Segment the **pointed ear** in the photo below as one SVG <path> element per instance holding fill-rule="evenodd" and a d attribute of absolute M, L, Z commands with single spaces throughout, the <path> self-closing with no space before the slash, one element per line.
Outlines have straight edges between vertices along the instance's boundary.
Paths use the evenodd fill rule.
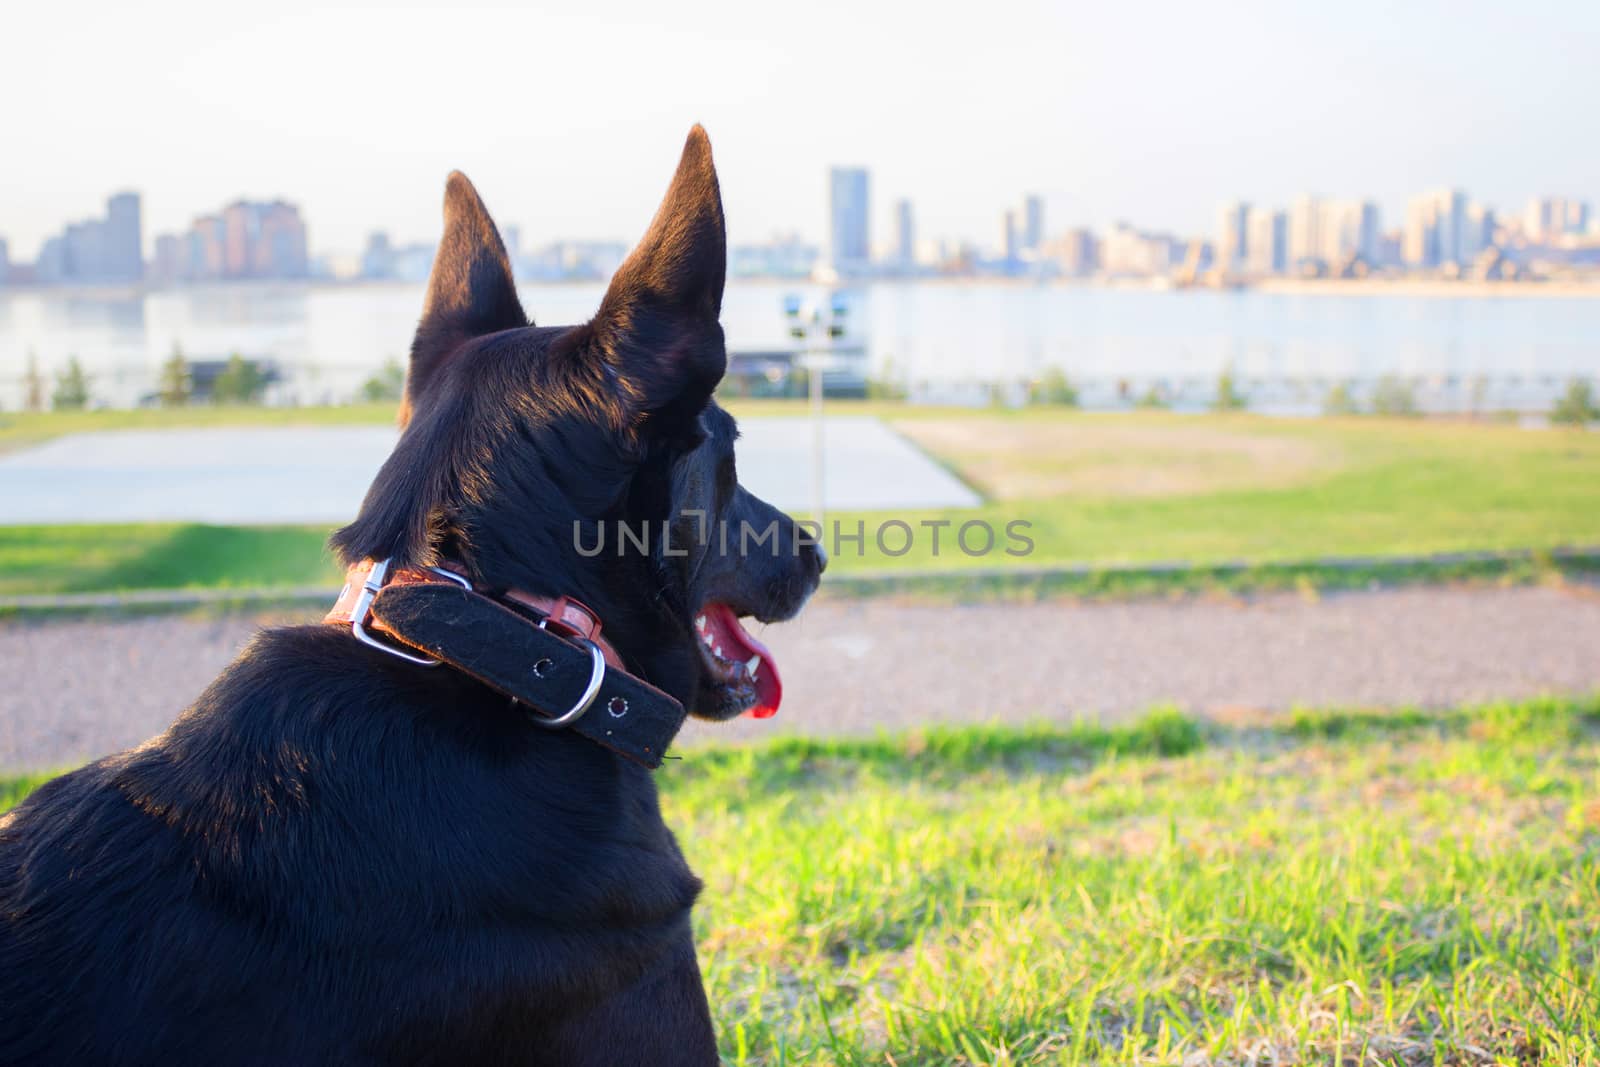
<path fill-rule="evenodd" d="M 444 203 L 444 230 L 432 269 L 423 312 L 414 340 L 400 420 L 403 426 L 416 399 L 424 394 L 437 371 L 463 343 L 475 337 L 531 324 L 519 303 L 505 246 L 479 195 L 466 176 L 456 170 L 448 178 Z"/>
<path fill-rule="evenodd" d="M 697 415 L 722 377 L 727 363 L 719 319 L 726 269 L 726 242 L 723 210 L 709 139 L 698 124 L 691 131 L 670 187 L 646 234 L 614 276 L 591 327 L 637 415 L 660 419 L 668 415 Z"/>

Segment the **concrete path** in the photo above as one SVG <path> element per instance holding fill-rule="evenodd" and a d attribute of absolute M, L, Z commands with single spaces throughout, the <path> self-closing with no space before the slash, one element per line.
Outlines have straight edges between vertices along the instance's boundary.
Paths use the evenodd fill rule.
<path fill-rule="evenodd" d="M 832 734 L 897 729 L 934 722 L 1067 720 L 1086 715 L 1115 721 L 1167 700 L 1202 713 L 1287 709 L 1297 705 L 1431 705 L 1600 689 L 1600 594 L 1591 588 L 1417 588 L 1333 595 L 1313 603 L 1288 594 L 1237 601 L 1197 600 L 940 607 L 882 601 L 819 600 L 796 622 L 766 629 L 786 681 L 785 705 L 775 720 L 690 725 L 684 739 L 769 737 L 781 732 Z M 211 621 L 147 618 L 114 622 L 11 623 L 0 628 L 0 771 L 65 766 L 136 743 L 161 730 L 227 663 L 260 622 L 239 618 Z"/>
<path fill-rule="evenodd" d="M 0 524 L 101 522 L 192 521 L 226 524 L 343 523 L 353 516 L 373 476 L 394 445 L 395 431 L 385 427 L 294 427 L 101 432 L 64 436 L 27 451 L 0 456 Z M 849 416 L 825 420 L 826 503 L 833 510 L 976 506 L 975 493 L 876 418 Z M 811 505 L 811 422 L 800 418 L 750 418 L 742 421 L 738 457 L 742 483 L 780 508 L 802 511 Z"/>

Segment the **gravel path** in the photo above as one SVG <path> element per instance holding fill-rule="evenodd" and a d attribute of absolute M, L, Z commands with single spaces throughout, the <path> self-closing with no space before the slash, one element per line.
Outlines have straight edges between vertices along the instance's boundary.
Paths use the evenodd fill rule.
<path fill-rule="evenodd" d="M 1206 714 L 1285 709 L 1293 706 L 1437 704 L 1600 688 L 1600 593 L 1588 588 L 1416 588 L 1329 596 L 1314 603 L 1289 594 L 1236 601 L 998 604 L 954 608 L 881 601 L 819 601 L 799 621 L 766 630 L 787 683 L 784 709 L 775 720 L 691 725 L 685 737 L 764 737 L 780 731 L 832 733 L 895 728 L 936 721 L 1024 721 L 1094 715 L 1113 720 L 1167 700 Z M 62 766 L 131 745 L 157 732 L 212 679 L 259 624 L 257 620 L 149 618 L 110 622 L 11 623 L 0 627 L 0 772 Z"/>

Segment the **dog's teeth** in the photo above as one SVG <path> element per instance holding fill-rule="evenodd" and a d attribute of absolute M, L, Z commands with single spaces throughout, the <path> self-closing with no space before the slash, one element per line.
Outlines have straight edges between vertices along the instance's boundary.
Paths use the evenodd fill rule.
<path fill-rule="evenodd" d="M 697 628 L 703 631 L 706 626 L 706 616 L 703 614 L 697 618 L 695 624 Z"/>
<path fill-rule="evenodd" d="M 760 655 L 753 655 L 745 664 L 752 678 L 756 676 L 760 663 Z"/>

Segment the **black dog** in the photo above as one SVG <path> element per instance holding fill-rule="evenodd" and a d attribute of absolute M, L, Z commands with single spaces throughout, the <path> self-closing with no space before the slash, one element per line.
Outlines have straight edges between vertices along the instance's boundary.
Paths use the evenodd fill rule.
<path fill-rule="evenodd" d="M 425 669 L 356 640 L 348 625 L 266 630 L 161 737 L 48 783 L 0 822 L 0 1062 L 98 1064 L 712 1064 L 718 1057 L 688 920 L 699 887 L 662 820 L 651 772 L 573 730 L 539 729 L 530 711 L 461 669 Z M 458 173 L 447 184 L 444 232 L 412 353 L 400 443 L 375 479 L 357 519 L 332 539 L 347 564 L 387 559 L 392 572 L 424 573 L 470 580 L 474 602 L 573 597 L 598 617 L 622 668 L 703 717 L 725 718 L 777 702 L 771 658 L 741 630 L 736 617 L 790 618 L 816 586 L 825 559 L 798 526 L 736 484 L 732 419 L 711 400 L 727 362 L 719 318 L 726 260 L 723 211 L 707 138 L 697 126 L 653 226 L 615 277 L 594 320 L 578 327 L 534 328 L 521 309 L 499 234 L 470 183 Z M 724 524 L 778 534 L 757 549 L 717 532 Z M 617 523 L 653 534 L 646 544 L 615 536 Z"/>

